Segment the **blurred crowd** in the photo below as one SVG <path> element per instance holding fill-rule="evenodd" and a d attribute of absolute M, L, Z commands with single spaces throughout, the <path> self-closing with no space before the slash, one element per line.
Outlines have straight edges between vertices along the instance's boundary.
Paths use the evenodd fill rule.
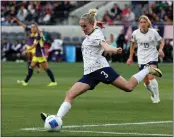
<path fill-rule="evenodd" d="M 130 52 L 130 41 L 127 39 L 123 29 L 119 35 L 115 37 L 113 34 L 111 34 L 108 40 L 108 43 L 113 46 L 116 47 L 121 47 L 123 50 L 122 54 L 117 54 L 110 56 L 111 55 L 106 55 L 107 59 L 110 63 L 115 62 L 126 62 L 129 56 Z M 164 58 L 160 57 L 159 58 L 159 62 L 173 62 L 173 39 L 165 39 L 164 42 L 164 49 L 163 49 L 165 56 Z M 137 45 L 135 48 L 134 61 L 137 62 Z M 160 45 L 157 45 L 157 49 L 159 48 L 158 46 Z"/>
<path fill-rule="evenodd" d="M 122 10 L 116 2 L 110 10 L 106 10 L 102 20 L 103 21 L 107 24 L 109 25 L 118 24 L 126 24 L 130 25 L 130 24 L 134 25 L 138 20 L 139 16 L 143 15 L 147 15 L 153 23 L 158 24 L 156 23 L 163 24 L 173 24 L 173 2 L 171 1 L 132 1 L 132 4 L 130 5 L 125 5 L 125 6 Z"/>
<path fill-rule="evenodd" d="M 162 38 L 164 34 L 164 24 L 173 24 L 173 2 L 169 1 L 132 1 L 130 5 L 125 5 L 122 10 L 116 2 L 112 8 L 107 10 L 104 15 L 102 21 L 109 25 L 120 24 L 124 26 L 124 28 L 117 37 L 115 34 L 111 34 L 108 40 L 109 44 L 115 47 L 120 47 L 124 50 L 122 54 L 118 55 L 107 56 L 109 62 L 116 61 L 121 62 L 125 62 L 129 55 L 130 37 L 132 33 L 138 27 L 137 22 L 140 15 L 144 14 L 148 16 L 152 22 L 153 27 L 157 29 Z M 64 1 L 1 1 L 1 25 L 17 25 L 14 21 L 10 19 L 13 15 L 20 19 L 24 24 L 28 24 L 30 22 L 36 22 L 40 25 L 53 25 L 58 23 L 60 24 L 66 21 L 71 11 L 83 5 L 88 3 L 90 1 L 74 1 L 68 0 Z M 68 36 L 64 37 L 62 41 L 61 36 L 57 37 L 57 34 L 47 32 L 43 31 L 45 38 L 46 38 L 45 47 L 48 59 L 48 61 L 60 62 L 60 61 L 64 60 L 64 45 L 74 45 L 78 48 L 77 51 L 77 60 L 82 61 L 80 46 L 79 48 L 77 45 L 81 45 L 82 38 L 78 37 L 71 38 Z M 1 54 L 2 61 L 15 61 L 19 62 L 25 60 L 25 56 L 21 54 L 26 47 L 25 40 L 23 34 L 16 40 L 16 34 L 14 34 L 13 38 L 8 35 L 2 35 Z M 165 43 L 164 48 L 165 57 L 160 59 L 161 62 L 173 62 L 173 40 L 169 39 L 165 39 L 164 42 Z M 15 35 L 15 42 L 12 41 L 14 37 Z M 136 62 L 136 53 L 134 56 Z"/>
<path fill-rule="evenodd" d="M 68 0 L 64 1 L 2 1 L 1 4 L 1 24 L 4 25 L 15 25 L 15 23 L 14 22 L 10 20 L 10 16 L 15 16 L 21 20 L 19 21 L 28 22 L 36 22 L 41 25 L 48 25 L 46 24 L 52 25 L 57 23 L 58 22 L 60 24 L 67 20 L 68 17 L 70 12 L 71 11 L 89 2 L 87 1 L 71 1 Z"/>
<path fill-rule="evenodd" d="M 25 50 L 26 50 L 27 45 L 26 43 L 26 39 L 22 40 L 23 41 L 16 40 L 15 43 L 13 43 L 8 39 L 4 38 L 1 45 L 1 58 L 3 62 L 8 61 L 12 61 L 21 62 L 26 61 L 26 56 L 21 53 Z M 47 58 L 48 61 L 57 62 L 61 62 L 63 59 L 63 39 L 62 41 L 61 37 L 53 38 L 48 32 L 43 29 L 44 30 L 41 30 L 45 38 L 44 47 L 45 47 L 45 51 Z"/>
<path fill-rule="evenodd" d="M 65 1 L 2 1 L 1 4 L 1 24 L 4 25 L 15 25 L 15 22 L 12 21 L 8 19 L 11 16 L 17 16 L 21 21 L 26 22 L 37 22 L 38 24 L 45 25 L 50 24 L 48 25 L 59 24 L 66 24 L 70 12 L 75 9 L 88 3 L 90 1 L 77 1 L 67 0 Z M 132 1 L 130 5 L 125 5 L 123 9 L 122 10 L 116 2 L 111 9 L 106 10 L 104 15 L 102 19 L 105 23 L 109 25 L 118 24 L 128 24 L 126 25 L 135 24 L 138 20 L 139 16 L 143 15 L 143 14 L 148 16 L 152 22 L 152 23 L 167 24 L 172 24 L 173 22 L 173 2 L 171 1 Z"/>
<path fill-rule="evenodd" d="M 2 43 L 1 50 L 1 57 L 2 61 L 11 61 L 22 62 L 26 60 L 26 56 L 22 55 L 22 53 L 25 49 L 27 45 L 26 44 L 25 40 L 21 41 L 21 42 L 17 40 L 16 41 L 15 43 L 10 43 L 12 42 L 7 40 L 9 39 L 4 39 Z M 48 32 L 44 31 L 43 30 L 44 37 L 45 35 L 46 40 L 44 44 L 48 61 L 57 62 L 65 61 L 64 60 L 64 40 L 60 38 L 57 38 L 53 39 Z M 130 45 L 130 41 L 127 39 L 123 29 L 118 36 L 114 37 L 116 36 L 113 34 L 111 34 L 107 41 L 109 44 L 115 47 L 121 47 L 123 50 L 122 54 L 115 55 L 109 56 L 111 55 L 105 55 L 104 54 L 110 63 L 115 62 L 126 62 L 129 56 Z M 165 39 L 164 42 L 164 48 L 163 50 L 165 54 L 165 57 L 163 58 L 159 58 L 160 62 L 173 62 L 173 40 L 171 39 Z M 135 47 L 134 61 L 136 62 L 137 60 L 137 54 L 136 56 L 137 47 Z M 81 52 L 75 54 L 79 54 L 76 56 L 81 59 L 77 59 L 77 61 L 82 61 L 81 54 Z M 76 47 L 79 48 L 80 50 L 80 47 Z"/>

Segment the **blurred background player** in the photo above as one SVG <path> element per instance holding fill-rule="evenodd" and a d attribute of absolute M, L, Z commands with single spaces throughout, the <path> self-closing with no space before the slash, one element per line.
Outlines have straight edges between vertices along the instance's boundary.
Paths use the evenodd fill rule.
<path fill-rule="evenodd" d="M 129 64 L 129 65 L 133 62 L 134 48 L 137 43 L 138 49 L 137 53 L 139 68 L 139 70 L 141 70 L 147 65 L 153 66 L 154 67 L 158 67 L 158 55 L 164 57 L 163 48 L 164 45 L 161 37 L 156 30 L 152 28 L 152 26 L 151 22 L 147 16 L 143 15 L 139 17 L 139 27 L 141 27 L 133 32 L 131 40 L 130 53 L 129 59 L 127 60 L 127 64 Z M 151 98 L 154 104 L 160 102 L 159 91 L 158 83 L 154 76 L 150 74 L 148 74 L 144 79 L 144 84 L 146 88 L 150 91 L 152 95 Z M 159 43 L 159 49 L 157 52 L 157 43 Z"/>
<path fill-rule="evenodd" d="M 27 39 L 26 44 L 27 44 L 26 48 L 28 49 L 32 46 L 33 42 L 33 35 L 31 31 L 31 27 L 26 25 L 20 21 L 17 17 L 12 17 L 12 20 L 17 22 L 18 24 L 24 28 L 26 36 L 27 36 Z M 28 51 L 27 55 L 28 65 L 27 63 L 28 70 L 31 63 L 33 57 L 35 53 L 35 48 L 31 49 L 33 50 Z M 40 67 L 38 63 L 36 65 L 36 70 L 37 68 L 36 72 L 39 73 L 40 71 Z"/>
<path fill-rule="evenodd" d="M 33 68 L 38 64 L 36 63 L 40 63 L 42 67 L 47 73 L 51 81 L 51 83 L 47 86 L 55 86 L 57 85 L 57 81 L 56 83 L 55 80 L 54 76 L 52 72 L 48 67 L 48 63 L 46 57 L 45 58 L 44 43 L 44 39 L 43 35 L 39 32 L 38 25 L 36 23 L 32 23 L 31 26 L 31 34 L 33 39 L 30 39 L 30 41 L 32 44 L 27 50 L 22 53 L 25 54 L 29 52 L 29 51 L 34 49 L 35 51 L 34 50 L 34 55 L 32 59 L 32 61 L 29 67 L 29 71 L 24 81 L 18 81 L 18 83 L 20 83 L 25 86 L 28 85 L 28 82 L 32 76 L 33 72 Z"/>
<path fill-rule="evenodd" d="M 97 12 L 94 8 L 94 10 L 89 10 L 89 13 L 82 15 L 79 22 L 82 29 L 86 36 L 85 40 L 82 43 L 82 52 L 84 64 L 84 74 L 82 78 L 71 87 L 71 88 L 66 94 L 64 101 L 60 107 L 58 111 L 57 116 L 61 118 L 61 119 L 67 114 L 71 107 L 71 105 L 74 99 L 78 96 L 84 93 L 89 90 L 93 90 L 100 82 L 102 82 L 106 84 L 111 84 L 114 86 L 127 92 L 131 92 L 144 78 L 149 73 L 160 77 L 163 75 L 162 74 L 158 68 L 152 67 L 143 68 L 141 71 L 131 77 L 129 81 L 127 81 L 115 71 L 110 66 L 106 59 L 102 54 L 104 51 L 110 53 L 115 54 L 119 54 L 122 52 L 122 48 L 116 48 L 110 45 L 108 45 L 101 30 L 95 27 L 96 21 L 95 17 Z M 41 113 L 41 118 L 42 118 L 44 122 L 45 120 L 48 115 L 44 113 Z"/>

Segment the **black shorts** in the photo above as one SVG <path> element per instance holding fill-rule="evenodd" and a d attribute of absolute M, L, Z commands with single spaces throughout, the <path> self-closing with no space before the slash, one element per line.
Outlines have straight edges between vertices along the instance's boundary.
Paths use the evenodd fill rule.
<path fill-rule="evenodd" d="M 84 76 L 77 82 L 80 82 L 88 84 L 90 86 L 89 90 L 91 90 L 95 88 L 95 86 L 101 82 L 105 83 L 106 84 L 110 84 L 120 76 L 117 72 L 116 72 L 110 67 L 105 67 L 107 68 L 103 68 L 95 71 L 89 74 L 86 75 L 82 75 Z"/>
<path fill-rule="evenodd" d="M 158 69 L 158 62 L 156 61 L 150 61 L 149 63 L 145 64 L 139 64 L 139 70 L 145 69 L 144 68 L 144 66 L 149 65 L 156 65 Z"/>

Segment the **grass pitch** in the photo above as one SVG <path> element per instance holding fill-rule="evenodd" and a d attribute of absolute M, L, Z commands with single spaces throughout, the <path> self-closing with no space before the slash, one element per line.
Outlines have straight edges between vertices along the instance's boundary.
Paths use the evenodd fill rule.
<path fill-rule="evenodd" d="M 40 117 L 40 112 L 47 112 L 51 114 L 56 114 L 58 109 L 64 98 L 66 91 L 78 80 L 83 76 L 83 63 L 49 63 L 50 67 L 54 73 L 58 86 L 56 87 L 47 87 L 47 85 L 50 81 L 47 75 L 43 70 L 38 74 L 35 73 L 31 79 L 28 86 L 24 87 L 16 83 L 16 80 L 23 80 L 26 74 L 26 63 L 13 63 L 9 62 L 7 63 L 2 63 L 2 110 L 2 131 L 2 136 L 172 136 L 172 79 L 173 75 L 172 70 L 172 64 L 159 64 L 160 69 L 163 71 L 163 77 L 158 79 L 160 90 L 160 94 L 161 102 L 158 104 L 153 104 L 150 99 L 150 94 L 148 90 L 144 88 L 143 83 L 139 84 L 133 92 L 129 93 L 124 92 L 110 85 L 99 84 L 93 91 L 90 91 L 76 98 L 69 113 L 64 117 L 63 122 L 64 128 L 59 132 L 49 132 L 43 131 L 43 123 Z M 134 64 L 129 67 L 125 64 L 113 63 L 112 66 L 117 72 L 127 79 L 134 73 L 138 72 L 138 65 Z M 72 125 L 78 125 L 73 127 Z M 85 125 L 87 126 L 80 126 Z"/>

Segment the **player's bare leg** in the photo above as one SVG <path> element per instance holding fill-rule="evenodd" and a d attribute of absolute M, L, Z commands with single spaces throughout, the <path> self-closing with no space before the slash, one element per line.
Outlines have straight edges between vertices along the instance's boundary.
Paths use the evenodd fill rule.
<path fill-rule="evenodd" d="M 74 84 L 69 91 L 67 91 L 64 101 L 61 105 L 57 113 L 57 116 L 61 118 L 62 119 L 68 112 L 71 108 L 71 105 L 74 99 L 78 96 L 86 92 L 90 87 L 89 85 L 84 83 L 78 82 Z M 42 112 L 41 115 L 42 120 L 45 121 L 45 120 L 48 115 L 48 114 Z"/>
<path fill-rule="evenodd" d="M 61 118 L 63 118 L 70 109 L 71 107 L 71 105 L 74 99 L 78 96 L 86 92 L 90 87 L 89 85 L 85 83 L 78 82 L 76 83 L 72 86 L 72 87 L 66 94 L 64 101 L 61 105 L 57 113 L 57 116 Z"/>
<path fill-rule="evenodd" d="M 162 76 L 162 72 L 158 69 L 153 67 L 149 67 L 147 68 L 146 68 L 142 70 L 136 74 L 134 75 L 127 81 L 122 77 L 121 76 L 116 79 L 112 84 L 113 85 L 127 92 L 131 92 L 138 84 L 140 82 L 144 79 L 147 74 L 152 74 L 160 77 Z"/>
<path fill-rule="evenodd" d="M 36 73 L 39 73 L 40 71 L 40 64 L 38 62 L 36 65 Z"/>

